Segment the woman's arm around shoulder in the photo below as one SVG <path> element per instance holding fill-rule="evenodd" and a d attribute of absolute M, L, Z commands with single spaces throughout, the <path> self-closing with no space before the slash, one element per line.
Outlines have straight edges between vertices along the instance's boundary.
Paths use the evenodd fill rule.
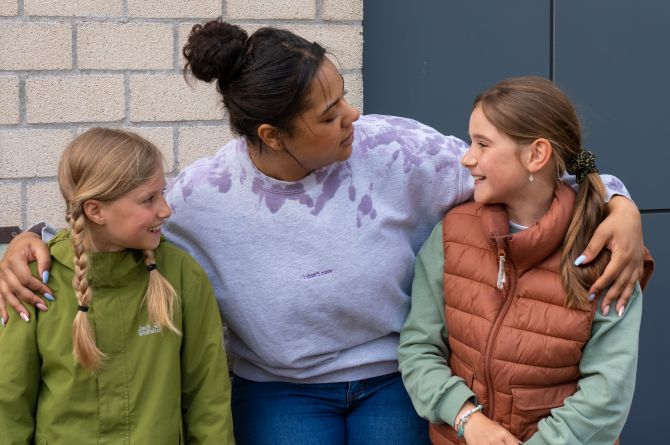
<path fill-rule="evenodd" d="M 538 425 L 539 431 L 526 442 L 530 445 L 551 444 L 576 444 L 611 445 L 619 437 L 628 415 L 634 394 L 638 354 L 638 344 L 643 300 L 639 284 L 635 286 L 634 296 L 621 317 L 614 310 L 605 315 L 596 309 L 590 338 L 584 349 L 580 364 L 580 372 L 582 376 L 578 383 L 578 392 L 564 400 L 564 405 L 553 410 L 550 416 L 541 420 Z"/>
<path fill-rule="evenodd" d="M 412 290 L 412 300 L 410 312 L 400 334 L 400 342 L 398 350 L 400 368 L 405 386 L 419 415 L 434 423 L 446 423 L 453 426 L 455 417 L 466 401 L 475 399 L 474 394 L 460 377 L 453 375 L 448 365 L 449 352 L 447 344 L 447 328 L 444 322 L 443 273 L 444 257 L 442 243 L 442 224 L 439 223 L 418 253 Z"/>

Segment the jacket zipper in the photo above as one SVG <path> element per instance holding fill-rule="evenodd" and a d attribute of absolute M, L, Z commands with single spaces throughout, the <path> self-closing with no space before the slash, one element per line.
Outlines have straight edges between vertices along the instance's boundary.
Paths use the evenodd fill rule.
<path fill-rule="evenodd" d="M 485 358 L 485 374 L 487 386 L 487 393 L 489 397 L 489 405 L 486 409 L 489 418 L 493 419 L 495 411 L 495 401 L 494 388 L 491 373 L 491 364 L 494 347 L 496 340 L 506 314 L 512 303 L 516 285 L 515 274 L 515 267 L 512 261 L 506 258 L 505 245 L 509 237 L 495 237 L 498 254 L 499 266 L 497 281 L 497 287 L 501 291 L 504 302 L 503 306 L 495 321 L 488 340 Z M 509 284 L 506 291 L 504 287 L 507 281 L 505 277 L 505 264 L 509 263 L 510 275 Z"/>
<path fill-rule="evenodd" d="M 499 266 L 497 280 L 497 287 L 499 290 L 503 290 L 504 285 L 506 281 L 505 276 L 505 255 L 504 250 L 499 249 L 498 255 L 499 259 Z"/>

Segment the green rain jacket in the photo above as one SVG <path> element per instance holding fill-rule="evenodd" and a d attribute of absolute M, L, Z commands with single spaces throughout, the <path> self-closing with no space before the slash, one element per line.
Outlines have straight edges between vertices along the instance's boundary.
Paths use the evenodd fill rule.
<path fill-rule="evenodd" d="M 156 262 L 162 275 L 170 281 L 181 299 L 172 320 L 183 336 L 149 324 L 146 308 L 142 301 L 148 282 L 148 274 L 141 252 L 134 250 L 90 254 L 88 273 L 93 295 L 88 314 L 96 337 L 97 345 L 107 357 L 97 376 L 75 364 L 72 352 L 72 324 L 77 311 L 77 303 L 72 286 L 73 270 L 73 249 L 68 231 L 62 231 L 49 243 L 52 259 L 50 285 L 57 299 L 45 314 L 29 308 L 31 320 L 28 324 L 12 313 L 6 328 L 0 330 L 0 443 L 4 445 L 33 443 L 42 444 L 234 444 L 230 406 L 230 386 L 219 311 L 207 276 L 193 258 L 164 240 L 156 251 Z"/>

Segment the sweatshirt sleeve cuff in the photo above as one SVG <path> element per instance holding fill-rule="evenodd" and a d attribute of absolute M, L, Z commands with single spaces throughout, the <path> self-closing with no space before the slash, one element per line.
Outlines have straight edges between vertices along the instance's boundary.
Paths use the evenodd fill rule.
<path fill-rule="evenodd" d="M 465 402 L 469 400 L 476 405 L 477 403 L 476 395 L 472 391 L 464 382 L 462 382 L 451 389 L 448 394 L 446 394 L 438 409 L 438 418 L 442 420 L 449 425 L 453 427 L 455 418 Z"/>
<path fill-rule="evenodd" d="M 58 233 L 58 229 L 55 228 L 46 222 L 40 222 L 30 227 L 25 231 L 31 232 L 41 237 L 42 241 L 48 242 Z"/>

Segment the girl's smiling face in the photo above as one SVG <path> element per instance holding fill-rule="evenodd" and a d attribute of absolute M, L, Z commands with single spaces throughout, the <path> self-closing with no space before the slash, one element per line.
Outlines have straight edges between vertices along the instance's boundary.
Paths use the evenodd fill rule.
<path fill-rule="evenodd" d="M 144 250 L 153 250 L 159 246 L 161 231 L 161 225 L 172 213 L 163 195 L 164 188 L 166 184 L 163 169 L 159 168 L 149 180 L 113 201 L 99 201 L 96 217 L 90 225 L 91 249 L 99 251 L 118 251 L 129 248 Z"/>
<path fill-rule="evenodd" d="M 529 173 L 521 162 L 521 156 L 524 148 L 509 136 L 499 131 L 486 117 L 479 104 L 477 105 L 471 115 L 469 126 L 469 132 L 472 143 L 460 161 L 464 167 L 468 168 L 475 181 L 474 199 L 478 202 L 488 204 L 503 204 L 514 207 L 514 203 L 525 200 L 529 178 Z"/>

